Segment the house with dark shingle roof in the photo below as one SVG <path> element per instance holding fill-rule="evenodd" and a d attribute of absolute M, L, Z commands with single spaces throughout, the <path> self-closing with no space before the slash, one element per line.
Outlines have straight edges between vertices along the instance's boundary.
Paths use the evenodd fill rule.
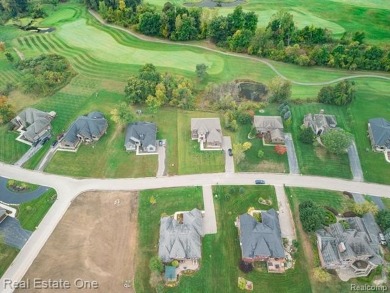
<path fill-rule="evenodd" d="M 160 233 L 158 255 L 161 260 L 166 263 L 176 260 L 197 260 L 201 258 L 201 239 L 204 235 L 203 228 L 203 216 L 201 211 L 197 209 L 194 209 L 190 211 L 182 213 L 182 220 L 180 221 L 171 216 L 162 217 L 160 221 Z"/>
<path fill-rule="evenodd" d="M 261 221 L 257 221 L 253 216 L 247 213 L 241 215 L 237 218 L 236 225 L 238 227 L 240 243 L 242 255 L 242 260 L 246 262 L 264 261 L 267 262 L 267 267 L 269 272 L 277 272 L 279 273 L 284 272 L 286 257 L 283 245 L 278 215 L 274 208 L 267 211 L 261 211 Z"/>
<path fill-rule="evenodd" d="M 90 143 L 98 141 L 104 133 L 105 134 L 108 127 L 108 123 L 104 116 L 101 112 L 96 111 L 90 113 L 85 116 L 79 116 L 72 124 L 62 139 L 59 144 L 59 150 L 77 151 L 78 148 L 82 142 L 86 143 Z"/>
<path fill-rule="evenodd" d="M 54 111 L 49 113 L 32 108 L 26 108 L 15 117 L 11 122 L 17 129 L 21 134 L 18 138 L 19 141 L 30 144 L 37 143 L 41 138 L 50 134 L 51 128 L 51 123 L 52 119 L 57 115 Z"/>
<path fill-rule="evenodd" d="M 324 114 L 324 110 L 321 110 L 319 114 L 314 114 L 314 115 L 310 113 L 305 115 L 303 123 L 305 127 L 310 127 L 316 136 L 317 135 L 321 135 L 330 129 L 336 128 L 337 124 L 337 121 L 335 116 L 334 115 Z"/>
<path fill-rule="evenodd" d="M 147 122 L 136 122 L 128 124 L 126 129 L 125 144 L 124 144 L 126 151 L 136 151 L 136 153 L 147 153 L 156 154 L 157 148 L 156 135 L 157 137 L 157 128 L 155 123 Z"/>
<path fill-rule="evenodd" d="M 368 125 L 368 129 L 369 137 L 371 142 L 372 148 L 375 151 L 383 152 L 390 151 L 390 122 L 386 120 L 383 118 L 372 118 L 374 119 L 369 119 Z"/>
<path fill-rule="evenodd" d="M 273 143 L 284 143 L 285 141 L 284 132 L 284 128 L 282 120 L 283 119 L 279 116 L 261 116 L 255 115 L 254 118 L 253 122 L 253 126 L 256 130 L 257 133 L 263 136 L 269 136 L 270 141 Z"/>
<path fill-rule="evenodd" d="M 317 245 L 322 267 L 328 269 L 335 269 L 338 274 L 346 281 L 350 278 L 366 276 L 378 265 L 382 264 L 383 260 L 380 254 L 380 245 L 378 239 L 379 229 L 372 214 L 368 213 L 363 216 L 363 218 L 353 217 L 344 219 L 349 223 L 349 228 L 345 228 L 339 223 L 332 224 L 328 227 L 321 229 L 316 232 L 317 238 Z"/>
<path fill-rule="evenodd" d="M 191 118 L 191 136 L 192 140 L 197 140 L 200 144 L 200 150 L 222 150 L 223 139 L 222 130 L 219 118 Z"/>

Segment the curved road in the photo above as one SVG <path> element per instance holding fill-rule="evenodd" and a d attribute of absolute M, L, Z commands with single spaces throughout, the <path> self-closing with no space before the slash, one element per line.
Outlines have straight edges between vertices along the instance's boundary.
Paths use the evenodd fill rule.
<path fill-rule="evenodd" d="M 0 176 L 47 186 L 54 188 L 57 192 L 57 200 L 42 221 L 38 228 L 32 235 L 9 268 L 0 280 L 0 291 L 6 293 L 14 291 L 9 286 L 5 286 L 5 280 L 20 281 L 69 207 L 73 199 L 83 192 L 91 190 L 141 190 L 155 188 L 186 186 L 194 186 L 224 184 L 237 185 L 252 185 L 255 179 L 262 178 L 270 185 L 328 189 L 342 191 L 347 191 L 380 196 L 390 198 L 390 186 L 372 183 L 356 182 L 341 179 L 322 177 L 265 173 L 228 173 L 206 174 L 189 175 L 154 178 L 156 177 L 129 179 L 78 179 L 23 169 L 16 166 L 0 163 Z"/>
<path fill-rule="evenodd" d="M 350 79 L 361 78 L 373 78 L 382 79 L 390 81 L 390 76 L 381 75 L 375 74 L 362 74 L 350 75 L 323 82 L 301 82 L 293 80 L 285 76 L 276 69 L 275 66 L 265 59 L 253 57 L 247 55 L 236 53 L 229 52 L 225 52 L 215 49 L 204 46 L 185 43 L 180 42 L 176 42 L 145 36 L 134 32 L 122 27 L 115 25 L 106 23 L 100 16 L 96 11 L 88 10 L 90 14 L 98 20 L 101 24 L 127 33 L 143 41 L 149 42 L 166 44 L 199 48 L 223 55 L 236 57 L 243 58 L 255 61 L 260 62 L 266 65 L 280 77 L 286 80 L 291 82 L 292 84 L 308 86 L 316 86 L 327 85 L 341 81 Z"/>

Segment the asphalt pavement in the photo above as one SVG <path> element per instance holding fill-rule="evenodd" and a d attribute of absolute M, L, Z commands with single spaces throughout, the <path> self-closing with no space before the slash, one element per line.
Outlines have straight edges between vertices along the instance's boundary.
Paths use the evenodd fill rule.
<path fill-rule="evenodd" d="M 0 233 L 4 238 L 4 243 L 13 247 L 20 249 L 23 247 L 33 232 L 29 231 L 28 231 L 22 228 L 19 221 L 15 218 L 10 217 L 6 217 L 6 219 L 0 223 Z M 1 289 L 0 287 L 0 292 L 2 292 Z"/>
<path fill-rule="evenodd" d="M 0 201 L 7 204 L 21 204 L 19 203 L 27 202 L 39 197 L 40 196 L 48 190 L 49 188 L 45 186 L 40 186 L 36 189 L 32 191 L 28 192 L 14 192 L 8 189 L 7 186 L 7 182 L 8 178 L 0 177 Z"/>

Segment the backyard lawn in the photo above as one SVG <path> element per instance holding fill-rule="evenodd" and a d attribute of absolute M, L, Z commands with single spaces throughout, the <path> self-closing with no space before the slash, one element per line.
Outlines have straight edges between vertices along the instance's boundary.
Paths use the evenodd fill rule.
<path fill-rule="evenodd" d="M 325 113 L 335 115 L 337 120 L 338 126 L 349 132 L 351 131 L 346 120 L 346 109 L 342 107 L 321 104 L 311 103 L 312 104 L 294 105 L 292 107 L 292 120 L 293 118 L 292 130 L 293 138 L 298 160 L 299 167 L 302 174 L 318 175 L 330 177 L 338 177 L 350 179 L 352 178 L 348 156 L 346 153 L 342 155 L 336 155 L 328 153 L 323 147 L 306 144 L 302 143 L 298 138 L 300 127 L 303 123 L 304 115 L 309 113 L 316 114 L 322 109 L 325 110 Z"/>
<path fill-rule="evenodd" d="M 34 231 L 46 214 L 56 199 L 56 193 L 54 189 L 50 189 L 38 198 L 28 202 L 23 203 L 18 206 L 18 213 L 17 217 L 22 227 L 27 230 Z"/>
<path fill-rule="evenodd" d="M 148 264 L 150 259 L 158 254 L 158 244 L 160 224 L 160 218 L 162 214 L 172 215 L 177 211 L 182 211 L 191 210 L 194 208 L 203 209 L 203 200 L 201 187 L 188 187 L 184 188 L 180 188 L 158 189 L 141 191 L 139 197 L 138 224 L 138 248 L 136 267 L 135 286 L 136 292 L 153 292 L 149 282 L 150 272 Z M 156 199 L 156 204 L 152 205 L 149 200 L 152 196 Z M 187 278 L 192 280 L 194 278 Z M 184 281 L 186 278 L 182 278 Z"/>

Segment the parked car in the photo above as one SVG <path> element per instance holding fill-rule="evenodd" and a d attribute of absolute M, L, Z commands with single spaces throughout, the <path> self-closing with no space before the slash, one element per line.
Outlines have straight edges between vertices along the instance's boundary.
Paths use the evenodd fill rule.
<path fill-rule="evenodd" d="M 58 141 L 59 140 L 55 140 L 52 144 L 51 146 L 54 147 L 57 145 Z"/>
<path fill-rule="evenodd" d="M 379 235 L 380 244 L 382 245 L 386 245 L 387 243 L 385 238 L 383 234 L 382 233 L 379 233 L 378 237 Z"/>
<path fill-rule="evenodd" d="M 48 136 L 44 138 L 41 142 L 41 143 L 43 146 L 46 142 L 50 140 L 50 136 Z"/>
<path fill-rule="evenodd" d="M 42 139 L 39 139 L 33 143 L 32 144 L 33 147 L 36 147 L 39 143 L 41 140 Z"/>
<path fill-rule="evenodd" d="M 229 156 L 233 156 L 233 153 L 231 148 L 229 148 L 228 151 Z"/>
<path fill-rule="evenodd" d="M 257 179 L 256 181 L 255 179 L 255 184 L 265 184 L 265 181 L 263 180 Z"/>

